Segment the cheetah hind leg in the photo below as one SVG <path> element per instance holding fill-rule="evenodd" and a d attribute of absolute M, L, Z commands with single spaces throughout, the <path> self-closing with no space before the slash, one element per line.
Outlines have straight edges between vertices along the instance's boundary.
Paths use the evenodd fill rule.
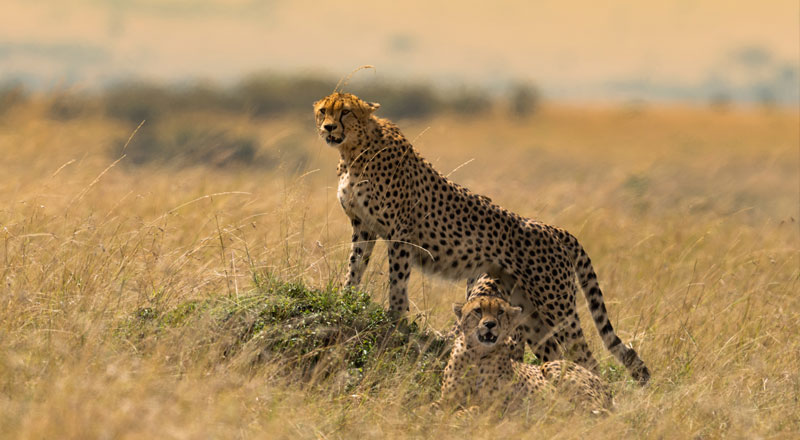
<path fill-rule="evenodd" d="M 526 343 L 541 362 L 547 362 L 567 358 L 594 372 L 598 372 L 599 366 L 591 352 L 581 329 L 577 314 L 556 323 L 555 329 L 547 325 L 538 312 L 534 311 L 520 327 L 521 332 L 520 337 L 524 343 L 522 345 Z"/>
<path fill-rule="evenodd" d="M 549 382 L 568 394 L 576 403 L 587 408 L 595 414 L 607 413 L 613 406 L 613 399 L 608 387 L 601 378 L 576 364 L 562 361 L 554 361 L 543 364 L 541 368 L 542 374 Z"/>
<path fill-rule="evenodd" d="M 567 359 L 571 360 L 596 374 L 599 374 L 599 365 L 589 348 L 582 330 L 577 313 L 563 322 L 563 329 L 555 335 L 555 339 L 557 339 Z"/>

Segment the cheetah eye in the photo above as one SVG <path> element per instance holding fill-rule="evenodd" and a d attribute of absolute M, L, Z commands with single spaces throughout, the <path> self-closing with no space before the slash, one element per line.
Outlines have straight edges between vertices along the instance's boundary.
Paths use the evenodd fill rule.
<path fill-rule="evenodd" d="M 342 115 L 346 115 L 350 113 L 350 110 L 346 109 L 343 109 L 342 111 Z"/>
<path fill-rule="evenodd" d="M 474 309 L 472 313 L 476 315 L 476 316 L 480 318 L 482 315 L 482 310 L 480 309 Z"/>
<path fill-rule="evenodd" d="M 499 317 L 503 315 L 504 313 L 505 312 L 501 309 L 499 310 L 498 311 L 497 316 Z"/>
<path fill-rule="evenodd" d="M 326 112 L 325 108 L 320 108 L 319 111 L 320 114 L 324 115 Z"/>

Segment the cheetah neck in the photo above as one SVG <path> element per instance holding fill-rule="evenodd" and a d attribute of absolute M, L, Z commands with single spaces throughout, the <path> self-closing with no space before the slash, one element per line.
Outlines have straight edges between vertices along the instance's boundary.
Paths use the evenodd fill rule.
<path fill-rule="evenodd" d="M 379 145 L 382 132 L 380 125 L 380 121 L 372 115 L 365 126 L 365 135 L 359 138 L 354 142 L 349 142 L 345 145 L 339 148 L 340 158 L 340 162 L 348 168 L 359 167 L 359 164 L 363 164 L 375 149 L 375 146 Z"/>
<path fill-rule="evenodd" d="M 511 351 L 507 344 L 501 342 L 495 349 L 489 352 L 480 354 L 477 356 L 477 360 L 480 364 L 485 362 L 494 365 L 508 365 L 510 368 L 511 362 Z"/>
<path fill-rule="evenodd" d="M 495 346 L 493 350 L 486 352 L 480 352 L 474 348 L 468 348 L 462 334 L 461 339 L 461 347 L 465 347 L 461 355 L 467 363 L 475 365 L 476 367 L 487 366 L 497 367 L 499 372 L 503 373 L 503 375 L 510 375 L 512 370 L 512 355 L 510 346 L 506 343 L 501 343 Z"/>

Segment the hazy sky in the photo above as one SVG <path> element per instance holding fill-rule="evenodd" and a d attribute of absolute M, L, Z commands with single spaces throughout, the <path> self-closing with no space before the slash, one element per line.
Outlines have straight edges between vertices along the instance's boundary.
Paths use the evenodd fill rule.
<path fill-rule="evenodd" d="M 83 86 L 124 75 L 174 80 L 199 77 L 227 81 L 256 70 L 319 72 L 341 75 L 362 64 L 374 64 L 378 71 L 361 74 L 390 78 L 419 78 L 441 82 L 467 82 L 492 87 L 514 78 L 534 81 L 555 94 L 601 95 L 615 84 L 691 85 L 750 81 L 753 77 L 783 74 L 788 81 L 797 73 L 800 56 L 800 8 L 798 0 L 626 0 L 537 0 L 504 2 L 413 0 L 398 2 L 365 1 L 199 0 L 2 0 L 0 27 L 0 79 L 12 77 L 37 78 L 46 86 L 77 83 Z"/>

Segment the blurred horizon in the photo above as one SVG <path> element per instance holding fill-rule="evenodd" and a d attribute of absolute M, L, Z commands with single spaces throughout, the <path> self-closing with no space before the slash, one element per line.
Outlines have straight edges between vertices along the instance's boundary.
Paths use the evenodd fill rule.
<path fill-rule="evenodd" d="M 354 74 L 351 84 L 366 80 L 427 82 L 441 88 L 476 87 L 496 94 L 517 83 L 534 84 L 549 100 L 606 101 L 704 102 L 717 99 L 741 103 L 767 102 L 796 108 L 800 99 L 800 4 L 792 0 L 776 0 L 768 3 L 676 0 L 656 3 L 613 0 L 600 7 L 594 2 L 511 2 L 501 8 L 478 2 L 461 2 L 456 9 L 449 2 L 409 0 L 396 7 L 359 0 L 325 4 L 271 0 L 117 0 L 113 1 L 77 0 L 71 2 L 7 0 L 0 24 L 0 83 L 17 82 L 36 91 L 63 88 L 92 89 L 131 79 L 168 83 L 207 81 L 227 85 L 256 72 L 341 78 L 365 63 L 377 68 Z"/>

